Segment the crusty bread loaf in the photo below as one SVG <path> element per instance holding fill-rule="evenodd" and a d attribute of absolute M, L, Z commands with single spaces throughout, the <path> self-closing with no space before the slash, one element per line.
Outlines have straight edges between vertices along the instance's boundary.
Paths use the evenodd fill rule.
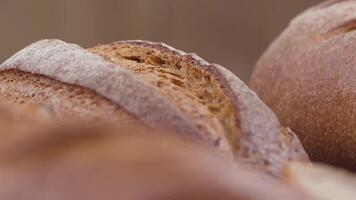
<path fill-rule="evenodd" d="M 78 118 L 117 122 L 123 124 L 132 121 L 139 121 L 151 127 L 164 127 L 180 133 L 184 133 L 190 137 L 217 147 L 222 151 L 246 162 L 266 170 L 270 174 L 278 176 L 285 163 L 291 160 L 305 160 L 307 156 L 293 133 L 288 129 L 281 127 L 276 117 L 258 98 L 248 87 L 229 71 L 218 65 L 208 63 L 194 54 L 187 54 L 163 44 L 140 41 L 127 41 L 98 46 L 88 50 L 73 44 L 68 44 L 58 40 L 43 40 L 29 46 L 16 54 L 0 66 L 0 97 L 16 103 L 38 103 L 49 107 L 59 119 Z"/>
<path fill-rule="evenodd" d="M 5 157 L 0 157 L 0 199 L 7 199 L 26 200 L 30 199 L 43 200 L 96 200 L 100 199 L 111 200 L 121 199 L 138 200 L 199 200 L 203 199 L 226 200 L 264 200 L 275 199 L 306 200 L 308 196 L 297 190 L 258 173 L 247 169 L 228 160 L 224 159 L 208 148 L 174 137 L 168 134 L 163 135 L 156 133 L 147 134 L 141 129 L 136 129 L 127 127 L 112 131 L 96 129 L 75 129 L 67 127 L 50 130 L 40 138 L 28 138 L 26 145 L 20 146 Z"/>
<path fill-rule="evenodd" d="M 312 160 L 323 162 L 356 170 L 356 84 L 356 57 L 354 53 L 356 49 L 356 1 L 334 1 L 326 2 L 307 10 L 293 20 L 287 29 L 281 35 L 268 49 L 259 61 L 252 77 L 251 85 L 264 102 L 274 110 L 284 126 L 289 126 L 299 136 L 305 148 Z"/>
<path fill-rule="evenodd" d="M 355 189 L 356 185 L 356 178 L 355 174 L 339 169 L 329 166 L 314 163 L 313 165 L 309 163 L 308 164 L 302 163 L 290 163 L 286 169 L 284 177 L 285 181 L 300 189 L 316 199 L 323 200 L 345 200 L 356 199 L 356 193 Z"/>

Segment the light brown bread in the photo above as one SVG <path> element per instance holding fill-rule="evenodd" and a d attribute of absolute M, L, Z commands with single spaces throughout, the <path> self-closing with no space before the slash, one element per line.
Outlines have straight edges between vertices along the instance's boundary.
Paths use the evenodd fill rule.
<path fill-rule="evenodd" d="M 251 85 L 264 102 L 273 109 L 283 125 L 288 126 L 299 136 L 305 148 L 312 160 L 324 162 L 354 170 L 356 170 L 356 78 L 356 44 L 356 1 L 335 1 L 329 1 L 309 9 L 294 19 L 289 26 L 273 44 L 267 50 L 257 64 L 256 68 L 251 81 Z"/>
<path fill-rule="evenodd" d="M 203 199 L 226 200 L 264 200 L 275 199 L 306 200 L 311 198 L 296 189 L 283 184 L 250 169 L 222 158 L 209 148 L 174 137 L 168 134 L 156 133 L 150 129 L 150 134 L 146 133 L 141 129 L 127 127 L 114 130 L 109 130 L 62 127 L 50 130 L 40 139 L 28 138 L 26 145 L 20 146 L 5 157 L 0 157 L 0 199 L 33 200 L 94 200 L 101 199 L 110 200 L 119 199 L 142 200 L 199 200 Z"/>
<path fill-rule="evenodd" d="M 303 191 L 316 199 L 323 200 L 345 200 L 356 199 L 356 193 L 355 189 L 356 185 L 356 177 L 353 173 L 343 170 L 335 168 L 330 166 L 319 164 L 290 163 L 286 169 L 285 174 L 285 181 L 289 183 Z"/>
<path fill-rule="evenodd" d="M 152 127 L 163 127 L 186 135 L 199 141 L 215 146 L 225 153 L 258 167 L 277 177 L 285 164 L 290 160 L 307 160 L 306 155 L 298 140 L 290 130 L 281 127 L 273 112 L 266 107 L 248 87 L 229 71 L 218 65 L 208 63 L 194 54 L 187 54 L 160 43 L 155 43 L 143 41 L 125 41 L 99 46 L 86 50 L 76 45 L 57 40 L 42 40 L 27 47 L 16 54 L 0 66 L 0 97 L 15 103 L 38 103 L 49 107 L 58 119 L 79 118 L 90 120 L 110 121 L 125 124 L 132 121 L 139 122 Z"/>

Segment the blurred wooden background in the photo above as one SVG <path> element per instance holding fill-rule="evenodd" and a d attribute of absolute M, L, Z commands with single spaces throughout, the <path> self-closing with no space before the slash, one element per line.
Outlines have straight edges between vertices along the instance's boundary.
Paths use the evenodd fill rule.
<path fill-rule="evenodd" d="M 127 39 L 142 39 L 165 42 L 177 48 L 190 52 L 195 52 L 209 61 L 221 64 L 230 69 L 246 82 L 249 77 L 252 69 L 257 59 L 268 45 L 287 25 L 290 19 L 298 13 L 310 6 L 321 1 L 319 0 L 56 0 L 0 0 L 0 19 L 1 29 L 0 46 L 0 63 L 18 50 L 34 41 L 45 38 L 57 38 L 89 47 L 95 44 Z"/>

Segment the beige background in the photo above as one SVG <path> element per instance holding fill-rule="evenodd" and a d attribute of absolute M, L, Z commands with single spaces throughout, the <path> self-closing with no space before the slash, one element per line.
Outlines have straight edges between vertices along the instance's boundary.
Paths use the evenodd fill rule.
<path fill-rule="evenodd" d="M 126 39 L 143 39 L 157 41 L 162 41 L 186 51 L 195 52 L 209 61 L 221 64 L 230 69 L 245 81 L 247 81 L 255 62 L 268 45 L 287 25 L 291 18 L 309 6 L 315 4 L 321 0 L 59 0 L 55 1 L 49 0 L 0 0 L 0 19 L 1 29 L 0 46 L 0 63 L 15 52 L 31 42 L 45 38 L 57 38 L 89 47 L 96 44 Z"/>

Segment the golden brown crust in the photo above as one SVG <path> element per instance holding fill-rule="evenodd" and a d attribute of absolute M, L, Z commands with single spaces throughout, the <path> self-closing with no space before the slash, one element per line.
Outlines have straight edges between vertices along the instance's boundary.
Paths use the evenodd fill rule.
<path fill-rule="evenodd" d="M 299 160 L 306 157 L 303 149 L 293 134 L 286 134 L 275 116 L 246 85 L 230 72 L 222 67 L 214 64 L 210 64 L 193 54 L 186 54 L 162 44 L 140 41 L 125 41 L 120 43 L 150 48 L 175 56 L 186 61 L 191 66 L 205 73 L 207 77 L 215 80 L 214 87 L 223 91 L 221 96 L 227 99 L 225 106 L 231 104 L 233 124 L 227 123 L 228 130 L 232 130 L 232 137 L 222 131 L 219 124 L 213 117 L 220 117 L 216 115 L 205 119 L 209 112 L 205 112 L 203 107 L 197 111 L 202 117 L 203 126 L 208 128 L 202 129 L 195 123 L 200 120 L 194 117 L 189 110 L 185 110 L 177 102 L 173 101 L 163 92 L 138 75 L 120 65 L 111 63 L 99 56 L 93 54 L 76 45 L 69 44 L 56 40 L 44 40 L 33 44 L 16 54 L 0 66 L 4 86 L 2 90 L 2 96 L 9 96 L 9 100 L 26 99 L 30 91 L 35 90 L 39 91 L 48 89 L 49 93 L 58 95 L 57 100 L 63 104 L 69 102 L 67 97 L 73 96 L 70 89 L 79 90 L 79 94 L 74 94 L 74 99 L 70 105 L 76 108 L 79 104 L 84 110 L 77 109 L 77 113 L 90 113 L 91 108 L 81 102 L 75 103 L 76 99 L 81 99 L 82 93 L 89 96 L 95 94 L 102 95 L 97 99 L 114 114 L 120 115 L 124 113 L 124 119 L 130 119 L 135 118 L 151 126 L 165 126 L 203 141 L 209 144 L 217 146 L 223 151 L 228 154 L 232 152 L 230 145 L 237 147 L 235 154 L 237 158 L 261 168 L 271 174 L 277 176 L 285 164 L 290 160 Z M 36 96 L 27 98 L 34 102 L 39 101 L 59 113 L 59 108 L 55 109 L 53 102 L 45 99 L 56 95 L 49 95 L 43 100 Z M 17 79 L 16 74 L 30 77 L 19 82 L 8 81 L 12 78 Z M 48 85 L 43 88 L 38 83 L 44 82 Z M 26 83 L 25 91 L 21 91 L 24 84 L 19 83 Z M 64 89 L 64 94 L 62 94 L 60 89 Z M 20 91 L 14 95 L 14 91 Z"/>
<path fill-rule="evenodd" d="M 199 131 L 204 140 L 221 148 L 232 146 L 227 138 L 233 136 L 232 131 L 237 130 L 234 115 L 230 100 L 219 87 L 219 82 L 212 79 L 210 74 L 198 70 L 195 66 L 190 64 L 178 56 L 174 57 L 167 54 L 165 55 L 158 51 L 152 49 L 144 48 L 126 43 L 120 45 L 118 43 L 111 45 L 100 45 L 90 50 L 92 52 L 106 58 L 107 60 L 136 75 L 146 83 L 156 89 L 157 92 L 164 96 L 180 110 L 185 113 L 186 116 Z M 232 152 L 231 148 L 227 149 Z"/>
<path fill-rule="evenodd" d="M 120 67 L 106 61 L 99 56 L 93 54 L 82 48 L 77 45 L 69 44 L 59 40 L 42 40 L 31 45 L 20 51 L 3 63 L 0 67 L 1 71 L 15 70 L 45 76 L 68 85 L 75 85 L 92 91 L 111 101 L 119 112 L 113 114 L 122 115 L 122 110 L 127 111 L 130 115 L 151 126 L 164 126 L 179 132 L 186 134 L 193 138 L 199 138 L 198 130 L 185 115 L 184 113 L 165 97 L 157 92 L 154 88 L 147 84 L 136 76 Z M 81 102 L 72 105 L 75 109 L 78 105 L 83 107 L 82 111 L 78 109 L 78 112 L 88 112 L 88 108 Z M 67 101 L 67 99 L 60 98 L 59 88 L 53 88 L 55 94 L 59 95 L 58 101 Z M 73 90 L 73 88 L 65 87 L 64 95 L 72 92 L 67 90 Z M 29 90 L 36 89 L 37 85 L 29 84 Z M 53 102 L 47 101 L 50 109 L 54 109 Z M 74 93 L 74 101 L 76 96 L 81 96 Z M 41 79 L 37 80 L 33 80 L 41 83 Z M 16 95 L 11 99 L 17 99 Z M 5 82 L 10 81 L 5 78 Z"/>
<path fill-rule="evenodd" d="M 108 45 L 101 45 L 105 48 L 115 47 L 119 44 L 129 44 L 157 50 L 162 54 L 179 57 L 183 61 L 190 63 L 206 72 L 208 72 L 218 83 L 230 100 L 235 111 L 235 115 L 234 119 L 238 129 L 234 132 L 236 141 L 232 141 L 233 145 L 238 147 L 237 154 L 240 159 L 245 159 L 248 163 L 252 163 L 256 166 L 262 167 L 270 173 L 274 175 L 279 175 L 280 171 L 289 160 L 307 161 L 308 157 L 305 153 L 303 148 L 300 143 L 299 140 L 291 130 L 282 128 L 279 123 L 273 112 L 266 106 L 262 102 L 253 91 L 248 88 L 245 84 L 229 71 L 222 67 L 216 64 L 210 64 L 199 57 L 195 54 L 187 54 L 161 43 L 156 43 L 145 41 L 139 41 L 127 41 L 115 42 Z M 166 55 L 160 57 L 168 57 Z"/>
<path fill-rule="evenodd" d="M 354 122 L 356 118 L 355 59 L 356 46 L 354 41 L 356 24 L 356 1 L 329 1 L 321 5 L 309 9 L 294 19 L 290 25 L 272 45 L 267 50 L 257 64 L 251 83 L 252 87 L 266 104 L 277 114 L 283 125 L 290 126 L 292 130 L 296 132 L 300 138 L 311 159 L 349 168 L 356 171 L 356 126 Z"/>

